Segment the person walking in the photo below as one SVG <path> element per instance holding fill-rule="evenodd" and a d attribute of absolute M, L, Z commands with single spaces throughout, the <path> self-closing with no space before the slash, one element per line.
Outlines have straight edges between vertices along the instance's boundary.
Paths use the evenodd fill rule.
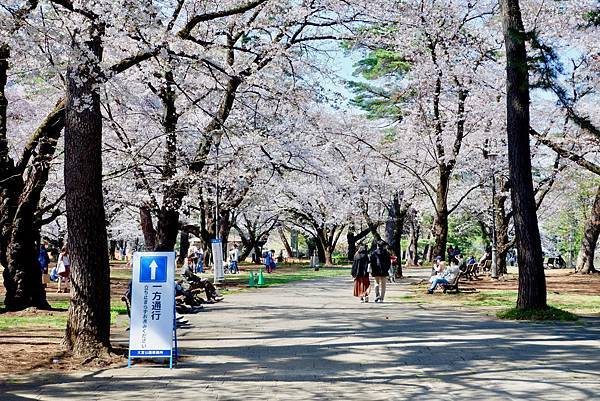
<path fill-rule="evenodd" d="M 384 243 L 381 241 L 377 243 L 377 247 L 371 254 L 370 261 L 371 273 L 375 281 L 375 296 L 376 294 L 375 302 L 383 303 L 385 295 L 387 281 L 391 264 L 391 256 L 385 247 Z"/>
<path fill-rule="evenodd" d="M 365 245 L 361 245 L 354 257 L 352 268 L 352 276 L 354 279 L 354 286 L 353 295 L 356 297 L 360 297 L 361 302 L 368 302 L 368 298 L 370 291 L 370 283 L 368 267 L 369 265 L 369 259 Z"/>
<path fill-rule="evenodd" d="M 47 249 L 47 244 L 43 242 L 40 246 L 38 258 L 38 263 L 39 263 L 42 275 L 42 281 L 45 288 L 48 281 L 48 269 L 50 261 L 49 255 Z"/>
<path fill-rule="evenodd" d="M 65 292 L 69 291 L 70 267 L 70 260 L 68 247 L 65 245 L 61 250 L 58 260 L 57 266 L 58 280 L 58 288 L 57 292 L 62 294 L 62 281 L 66 282 L 65 283 Z"/>
<path fill-rule="evenodd" d="M 238 245 L 234 243 L 234 246 L 232 250 L 231 250 L 229 254 L 230 266 L 230 270 L 232 274 L 240 273 L 239 272 L 239 268 L 238 264 L 239 260 L 239 252 Z"/>

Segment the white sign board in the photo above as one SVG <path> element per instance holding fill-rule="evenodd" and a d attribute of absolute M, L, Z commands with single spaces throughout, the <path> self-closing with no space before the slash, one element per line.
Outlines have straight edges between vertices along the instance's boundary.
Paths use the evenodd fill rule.
<path fill-rule="evenodd" d="M 129 351 L 129 359 L 147 357 L 166 357 L 173 358 L 174 320 L 174 313 L 175 291 L 174 285 L 175 271 L 175 252 L 137 252 L 133 256 L 132 288 Z"/>
<path fill-rule="evenodd" d="M 214 239 L 210 242 L 212 242 L 213 266 L 214 266 L 214 281 L 216 282 L 223 281 L 224 277 L 223 254 L 222 243 L 220 239 Z"/>

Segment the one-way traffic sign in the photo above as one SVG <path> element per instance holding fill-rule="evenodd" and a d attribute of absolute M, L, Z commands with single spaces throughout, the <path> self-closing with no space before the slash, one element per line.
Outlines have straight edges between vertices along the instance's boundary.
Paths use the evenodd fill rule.
<path fill-rule="evenodd" d="M 141 256 L 140 259 L 140 282 L 144 283 L 153 282 L 166 282 L 167 278 L 167 256 Z"/>

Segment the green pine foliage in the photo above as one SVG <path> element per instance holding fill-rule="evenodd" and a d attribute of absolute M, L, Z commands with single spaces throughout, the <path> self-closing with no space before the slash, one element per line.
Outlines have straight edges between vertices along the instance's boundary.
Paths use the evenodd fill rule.
<path fill-rule="evenodd" d="M 410 64 L 401 53 L 384 49 L 377 49 L 367 53 L 366 57 L 357 62 L 354 66 L 355 68 L 354 75 L 363 79 L 359 81 L 348 81 L 348 86 L 355 96 L 350 103 L 366 112 L 369 119 L 392 119 L 398 121 L 402 119 L 402 105 L 412 97 L 413 93 L 401 87 L 401 82 L 406 73 L 410 70 Z"/>
<path fill-rule="evenodd" d="M 600 26 L 600 8 L 599 8 L 586 13 L 584 16 L 585 25 L 584 26 L 585 28 L 596 27 Z"/>
<path fill-rule="evenodd" d="M 367 113 L 367 117 L 371 119 L 390 118 L 397 120 L 402 120 L 402 111 L 398 104 L 394 99 L 394 92 L 368 83 L 355 81 L 349 81 L 348 86 L 356 96 L 349 102 L 354 106 L 358 107 Z"/>
<path fill-rule="evenodd" d="M 577 183 L 577 190 L 573 192 L 569 198 L 567 203 L 554 214 L 548 217 L 544 225 L 546 232 L 553 233 L 552 240 L 558 252 L 563 255 L 568 255 L 571 250 L 575 252 L 574 257 L 576 257 L 576 253 L 580 246 L 584 233 L 584 228 L 592 206 L 596 190 L 600 184 L 600 179 L 583 175 L 576 175 L 569 177 Z"/>
<path fill-rule="evenodd" d="M 360 75 L 369 80 L 377 79 L 387 77 L 401 77 L 410 70 L 410 65 L 404 57 L 398 52 L 382 49 L 377 49 L 368 53 L 366 57 L 355 64 L 355 70 L 354 75 Z"/>

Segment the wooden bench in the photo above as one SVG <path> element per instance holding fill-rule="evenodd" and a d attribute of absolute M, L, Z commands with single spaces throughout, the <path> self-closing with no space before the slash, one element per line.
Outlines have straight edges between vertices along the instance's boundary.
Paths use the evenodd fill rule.
<path fill-rule="evenodd" d="M 491 271 L 492 261 L 493 260 L 487 260 L 481 265 L 480 265 L 482 269 L 482 272 L 486 272 Z"/>
<path fill-rule="evenodd" d="M 469 281 L 475 280 L 479 279 L 477 275 L 479 269 L 479 265 L 476 263 L 471 263 L 473 264 L 468 264 L 465 269 L 464 274 Z"/>
<path fill-rule="evenodd" d="M 463 272 L 458 271 L 460 272 L 458 273 L 453 281 L 448 283 L 449 284 L 439 284 L 443 289 L 443 293 L 454 290 L 457 294 L 460 290 L 459 289 L 459 280 L 463 273 Z"/>

